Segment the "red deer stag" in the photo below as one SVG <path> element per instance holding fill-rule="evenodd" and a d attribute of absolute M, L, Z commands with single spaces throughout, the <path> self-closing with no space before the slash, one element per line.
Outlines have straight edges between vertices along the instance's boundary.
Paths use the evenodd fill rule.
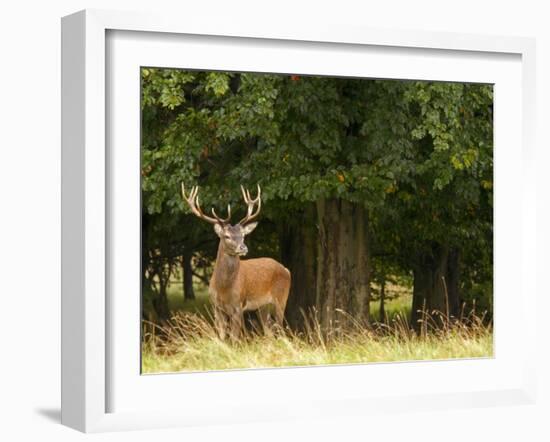
<path fill-rule="evenodd" d="M 182 183 L 182 195 L 193 213 L 201 219 L 213 224 L 215 232 L 220 239 L 215 265 L 209 285 L 210 298 L 214 308 L 216 326 L 221 338 L 224 340 L 228 319 L 230 323 L 231 336 L 236 339 L 242 330 L 243 324 L 243 311 L 256 310 L 262 326 L 265 326 L 268 318 L 267 305 L 273 304 L 277 323 L 282 326 L 283 319 L 291 282 L 291 275 L 288 269 L 272 258 L 261 258 L 245 260 L 239 258 L 247 254 L 248 250 L 243 238 L 255 229 L 258 223 L 254 220 L 258 217 L 261 207 L 261 190 L 259 184 L 257 197 L 252 199 L 249 191 L 240 186 L 244 200 L 247 205 L 247 215 L 235 225 L 230 224 L 231 208 L 228 204 L 228 216 L 224 219 L 220 218 L 212 207 L 212 217 L 205 215 L 201 209 L 198 196 L 198 185 L 192 188 L 190 194 L 186 195 L 184 186 Z"/>

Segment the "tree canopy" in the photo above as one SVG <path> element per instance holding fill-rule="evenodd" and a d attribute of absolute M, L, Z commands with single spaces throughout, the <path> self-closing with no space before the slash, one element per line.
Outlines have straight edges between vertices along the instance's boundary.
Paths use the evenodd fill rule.
<path fill-rule="evenodd" d="M 441 308 L 444 296 L 450 297 L 453 311 L 462 302 L 474 300 L 490 309 L 492 297 L 492 185 L 493 181 L 492 86 L 480 84 L 338 78 L 295 75 L 190 71 L 171 69 L 142 68 L 142 159 L 144 287 L 155 273 L 151 264 L 161 257 L 169 264 L 189 252 L 213 261 L 216 243 L 210 228 L 191 216 L 181 198 L 180 184 L 200 185 L 202 207 L 223 208 L 229 203 L 243 211 L 239 185 L 253 188 L 260 183 L 264 202 L 261 225 L 251 238 L 253 254 L 277 257 L 303 280 L 293 280 L 294 309 L 315 306 L 329 311 L 340 307 L 355 315 L 368 317 L 371 275 L 386 268 L 414 275 L 416 307 L 427 303 L 428 307 Z"/>

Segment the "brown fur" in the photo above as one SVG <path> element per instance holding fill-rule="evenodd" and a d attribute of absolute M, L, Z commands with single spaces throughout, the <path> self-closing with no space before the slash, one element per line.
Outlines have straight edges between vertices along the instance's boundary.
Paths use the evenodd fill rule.
<path fill-rule="evenodd" d="M 224 241 L 221 239 L 214 271 L 210 283 L 209 289 L 212 301 L 217 311 L 217 321 L 223 337 L 225 325 L 221 315 L 227 315 L 232 322 L 232 334 L 238 334 L 242 325 L 242 312 L 249 310 L 257 310 L 269 304 L 273 305 L 275 309 L 275 316 L 278 323 L 282 325 L 291 282 L 291 275 L 289 270 L 276 261 L 270 258 L 261 258 L 246 260 L 242 260 L 237 256 L 227 254 L 224 245 Z M 262 321 L 266 319 L 265 315 L 261 315 Z"/>

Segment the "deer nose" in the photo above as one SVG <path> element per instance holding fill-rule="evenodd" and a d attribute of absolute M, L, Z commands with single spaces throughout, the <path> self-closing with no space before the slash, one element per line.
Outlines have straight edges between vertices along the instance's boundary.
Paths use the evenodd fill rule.
<path fill-rule="evenodd" d="M 248 251 L 248 249 L 246 245 L 240 245 L 238 249 L 238 252 L 242 254 L 246 254 Z"/>

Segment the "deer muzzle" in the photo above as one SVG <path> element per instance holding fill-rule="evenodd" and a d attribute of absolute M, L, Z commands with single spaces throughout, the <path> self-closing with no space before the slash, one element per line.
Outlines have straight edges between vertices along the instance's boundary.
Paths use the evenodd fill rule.
<path fill-rule="evenodd" d="M 236 252 L 238 256 L 244 256 L 248 253 L 248 249 L 247 246 L 243 244 L 243 245 L 238 246 Z"/>

